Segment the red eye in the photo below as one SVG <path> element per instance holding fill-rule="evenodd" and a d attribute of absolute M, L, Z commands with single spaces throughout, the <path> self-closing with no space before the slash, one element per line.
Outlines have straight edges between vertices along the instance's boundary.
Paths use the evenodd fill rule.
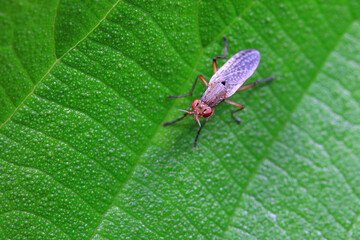
<path fill-rule="evenodd" d="M 203 116 L 206 117 L 208 117 L 212 115 L 213 112 L 211 108 L 209 107 L 203 112 Z"/>
<path fill-rule="evenodd" d="M 194 108 L 199 104 L 200 100 L 199 99 L 195 99 L 192 104 L 192 109 L 196 109 Z"/>

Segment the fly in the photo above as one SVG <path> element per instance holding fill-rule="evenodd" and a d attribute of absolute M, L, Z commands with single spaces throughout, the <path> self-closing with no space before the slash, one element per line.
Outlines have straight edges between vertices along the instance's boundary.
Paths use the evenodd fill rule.
<path fill-rule="evenodd" d="M 224 55 L 213 57 L 213 70 L 214 74 L 208 83 L 202 75 L 197 76 L 189 93 L 182 95 L 169 95 L 168 98 L 179 98 L 191 95 L 199 77 L 206 87 L 206 90 L 201 98 L 202 99 L 195 99 L 192 103 L 191 109 L 189 111 L 185 110 L 179 110 L 185 112 L 183 116 L 170 122 L 162 123 L 165 126 L 172 124 L 181 120 L 190 114 L 194 114 L 194 119 L 196 120 L 200 127 L 195 138 L 193 147 L 196 148 L 197 140 L 202 129 L 206 123 L 213 114 L 215 110 L 215 106 L 224 101 L 229 104 L 236 106 L 239 108 L 231 112 L 231 116 L 237 123 L 241 123 L 241 120 L 235 117 L 233 114 L 244 109 L 244 106 L 236 102 L 227 99 L 235 93 L 252 87 L 259 83 L 274 80 L 274 77 L 264 78 L 266 79 L 260 79 L 250 84 L 242 86 L 247 79 L 254 73 L 260 61 L 260 54 L 258 50 L 254 49 L 248 49 L 240 51 L 233 56 L 218 70 L 216 59 L 219 58 L 226 59 L 227 55 L 227 41 L 224 35 Z M 205 122 L 201 125 L 199 118 L 205 117 Z"/>

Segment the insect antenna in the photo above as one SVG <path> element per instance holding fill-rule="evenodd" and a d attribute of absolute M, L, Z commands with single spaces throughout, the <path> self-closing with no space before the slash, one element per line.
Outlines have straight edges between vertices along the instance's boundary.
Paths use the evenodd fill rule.
<path fill-rule="evenodd" d="M 177 110 L 180 111 L 188 113 L 188 114 L 192 114 L 193 113 L 186 110 L 180 109 Z"/>
<path fill-rule="evenodd" d="M 201 129 L 201 124 L 199 120 L 200 119 L 196 119 L 196 120 L 198 123 Z"/>

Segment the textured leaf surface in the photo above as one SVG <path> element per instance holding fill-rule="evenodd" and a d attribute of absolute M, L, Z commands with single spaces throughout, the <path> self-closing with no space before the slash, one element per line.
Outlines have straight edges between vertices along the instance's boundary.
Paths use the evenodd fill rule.
<path fill-rule="evenodd" d="M 0 239 L 44 238 L 67 239 L 160 239 L 360 239 L 360 147 L 360 40 L 359 1 L 304 1 L 296 4 L 291 0 L 278 3 L 267 1 L 162 1 L 99 1 L 90 4 L 78 1 L 2 1 L 0 13 L 0 123 Z M 260 65 L 251 81 L 262 77 L 275 76 L 277 80 L 230 97 L 248 107 L 239 114 L 244 122 L 240 126 L 233 122 L 229 113 L 234 107 L 223 104 L 219 105 L 200 137 L 197 151 L 191 148 L 198 126 L 191 118 L 165 128 L 160 124 L 180 116 L 178 109 L 188 107 L 194 97 L 200 97 L 205 88 L 198 84 L 191 99 L 165 99 L 166 94 L 184 94 L 189 90 L 197 74 L 203 74 L 208 80 L 212 75 L 211 58 L 223 53 L 223 34 L 229 39 L 229 56 L 244 48 L 257 48 L 263 56 Z"/>

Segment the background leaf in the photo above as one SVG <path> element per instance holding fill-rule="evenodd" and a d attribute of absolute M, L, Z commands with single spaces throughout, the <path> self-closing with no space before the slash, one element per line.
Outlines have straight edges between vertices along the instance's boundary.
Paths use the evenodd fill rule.
<path fill-rule="evenodd" d="M 73 0 L 55 1 L 2 1 L 0 13 L 0 64 L 1 68 L 0 89 L 0 239 L 46 238 L 67 239 L 171 238 L 236 239 L 359 239 L 360 165 L 359 159 L 360 90 L 360 45 L 359 0 L 321 1 L 308 0 L 297 3 L 290 1 L 176 1 L 99 1 L 88 3 Z M 235 95 L 231 98 L 248 107 L 240 115 L 243 121 L 239 127 L 230 117 L 231 106 L 221 103 L 200 137 L 197 151 L 191 149 L 198 126 L 191 118 L 165 128 L 160 125 L 181 115 L 176 109 L 185 108 L 205 90 L 203 86 L 197 85 L 192 99 L 165 99 L 166 94 L 184 94 L 189 90 L 197 74 L 203 74 L 208 80 L 212 77 L 211 58 L 223 53 L 222 35 L 227 35 L 230 56 L 244 48 L 256 48 L 263 54 L 260 66 L 250 81 L 274 75 L 277 80 Z"/>

